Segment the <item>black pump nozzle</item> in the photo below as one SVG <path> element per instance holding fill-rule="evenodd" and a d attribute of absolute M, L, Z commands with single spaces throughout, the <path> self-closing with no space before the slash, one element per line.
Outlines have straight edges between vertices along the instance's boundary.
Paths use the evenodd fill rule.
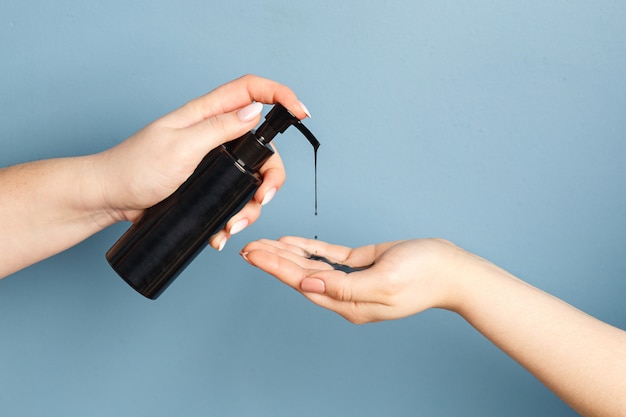
<path fill-rule="evenodd" d="M 319 148 L 320 144 L 313 134 L 306 128 L 298 118 L 291 113 L 281 104 L 277 103 L 267 114 L 264 121 L 256 131 L 251 131 L 243 136 L 227 145 L 231 153 L 245 166 L 252 171 L 258 170 L 261 166 L 273 152 L 269 144 L 278 133 L 283 133 L 288 127 L 293 125 L 304 135 L 314 148 L 315 152 Z"/>
<path fill-rule="evenodd" d="M 315 175 L 315 215 L 317 215 L 317 151 L 320 145 L 319 141 L 315 137 L 309 129 L 296 117 L 278 102 L 267 115 L 265 121 L 256 131 L 255 135 L 260 143 L 266 146 L 275 137 L 277 133 L 282 133 L 290 126 L 295 126 L 307 139 L 314 148 L 314 157 L 316 174 Z"/>
<path fill-rule="evenodd" d="M 316 150 L 321 145 L 309 129 L 304 126 L 300 120 L 279 103 L 277 103 L 265 117 L 265 121 L 256 131 L 256 135 L 263 144 L 267 144 L 279 133 L 283 133 L 290 126 L 295 126 L 304 135 L 314 148 Z"/>

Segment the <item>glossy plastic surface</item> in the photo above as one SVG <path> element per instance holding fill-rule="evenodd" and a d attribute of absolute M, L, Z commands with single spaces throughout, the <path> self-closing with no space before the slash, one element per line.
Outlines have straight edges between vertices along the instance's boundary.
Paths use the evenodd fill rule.
<path fill-rule="evenodd" d="M 248 171 L 235 161 L 224 145 L 208 154 L 190 178 L 169 198 L 147 210 L 143 217 L 129 228 L 107 253 L 106 257 L 113 269 L 138 292 L 151 299 L 156 299 L 182 271 L 207 245 L 209 238 L 223 227 L 230 217 L 237 212 L 251 199 L 261 182 L 259 176 Z"/>
<path fill-rule="evenodd" d="M 290 126 L 294 125 L 298 128 L 317 151 L 319 143 L 310 131 L 282 105 L 276 103 L 257 131 L 250 131 L 242 136 L 211 151 L 204 159 L 189 179 L 167 199 L 147 210 L 141 219 L 129 228 L 107 253 L 106 257 L 113 269 L 138 292 L 151 299 L 156 299 L 200 252 L 207 244 L 210 237 L 223 228 L 227 221 L 251 199 L 261 182 L 258 171 L 273 153 L 269 143 L 278 133 L 282 133 Z"/>

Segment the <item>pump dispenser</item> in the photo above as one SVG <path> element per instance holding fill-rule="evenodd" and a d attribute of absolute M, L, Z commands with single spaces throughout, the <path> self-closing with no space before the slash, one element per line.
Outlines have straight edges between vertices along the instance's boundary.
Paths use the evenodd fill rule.
<path fill-rule="evenodd" d="M 270 143 L 278 133 L 282 133 L 290 126 L 295 126 L 308 139 L 316 153 L 319 143 L 312 133 L 292 114 L 282 104 L 275 104 L 259 128 L 248 132 L 239 138 L 224 144 L 207 154 L 191 176 L 171 196 L 147 210 L 141 218 L 129 228 L 109 250 L 106 257 L 112 268 L 132 287 L 147 298 L 156 299 L 206 246 L 209 238 L 223 228 L 228 220 L 250 200 L 262 182 L 259 169 L 273 153 Z"/>

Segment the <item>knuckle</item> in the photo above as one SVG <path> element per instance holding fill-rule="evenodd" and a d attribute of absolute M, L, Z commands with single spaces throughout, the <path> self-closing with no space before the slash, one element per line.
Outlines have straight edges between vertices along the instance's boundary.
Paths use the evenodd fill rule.
<path fill-rule="evenodd" d="M 344 319 L 345 318 L 350 322 L 357 325 L 361 325 L 366 324 L 371 322 L 372 320 L 366 312 L 363 303 L 350 303 L 348 310 L 344 315 Z"/>
<path fill-rule="evenodd" d="M 382 288 L 381 295 L 387 300 L 393 297 L 402 291 L 402 280 L 398 273 L 390 272 L 382 278 Z"/>
<path fill-rule="evenodd" d="M 348 302 L 352 301 L 352 292 L 349 286 L 348 286 L 343 285 L 336 289 L 336 299 L 342 302 Z"/>
<path fill-rule="evenodd" d="M 225 122 L 224 118 L 216 116 L 217 117 L 212 117 L 208 119 L 207 120 L 208 125 L 209 129 L 210 129 L 217 132 L 221 132 L 226 130 L 227 126 Z"/>

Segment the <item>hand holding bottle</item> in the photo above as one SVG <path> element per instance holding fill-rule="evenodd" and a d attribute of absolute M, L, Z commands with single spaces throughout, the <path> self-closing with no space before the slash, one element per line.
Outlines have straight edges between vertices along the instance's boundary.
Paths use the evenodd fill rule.
<path fill-rule="evenodd" d="M 236 138 L 255 127 L 259 121 L 263 103 L 281 103 L 298 118 L 303 119 L 309 114 L 290 89 L 276 82 L 252 75 L 248 75 L 228 83 L 160 118 L 115 147 L 97 154 L 66 158 L 56 158 L 31 162 L 0 169 L 0 227 L 10 239 L 0 240 L 0 278 L 69 248 L 110 225 L 123 220 L 134 222 L 141 217 L 145 210 L 169 196 L 188 178 L 207 153 L 221 144 Z M 259 217 L 262 204 L 268 202 L 285 181 L 285 171 L 278 154 L 274 154 L 260 170 L 263 181 L 250 202 L 228 221 L 224 228 L 213 236 L 210 243 L 215 248 L 222 247 L 229 236 L 255 221 Z"/>
<path fill-rule="evenodd" d="M 189 177 L 205 155 L 214 148 L 243 134 L 256 126 L 259 122 L 263 103 L 281 103 L 299 118 L 305 118 L 308 112 L 289 88 L 273 81 L 249 75 L 223 85 L 206 95 L 191 101 L 169 114 L 155 121 L 125 141 L 99 155 L 101 171 L 99 176 L 102 186 L 102 195 L 114 221 L 125 220 L 136 221 L 145 210 L 169 196 Z M 220 250 L 231 233 L 235 233 L 252 223 L 259 217 L 262 205 L 267 203 L 284 183 L 285 171 L 279 155 L 275 154 L 260 170 L 263 182 L 250 202 L 236 215 L 231 219 L 223 230 L 212 237 L 210 245 Z"/>

